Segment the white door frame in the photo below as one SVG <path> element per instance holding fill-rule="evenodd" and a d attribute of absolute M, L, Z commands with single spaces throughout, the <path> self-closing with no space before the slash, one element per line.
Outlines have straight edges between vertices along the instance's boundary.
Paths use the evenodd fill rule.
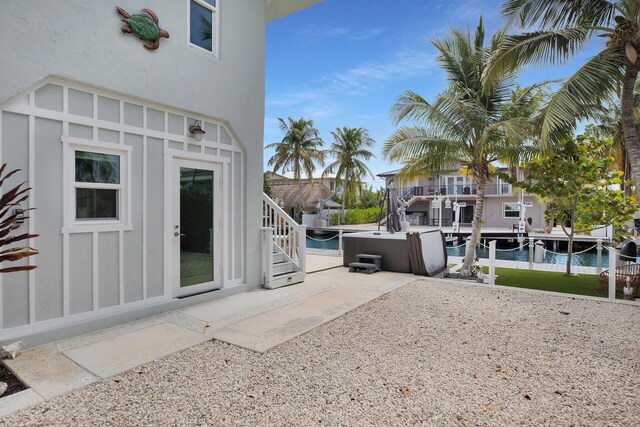
<path fill-rule="evenodd" d="M 222 250 L 222 245 L 224 229 L 224 222 L 222 204 L 224 198 L 223 175 L 223 165 L 219 163 L 173 157 L 171 161 L 172 165 L 170 174 L 172 183 L 171 188 L 172 207 L 170 214 L 170 235 L 171 259 L 171 273 L 170 278 L 174 297 L 181 297 L 209 291 L 222 288 L 224 274 L 223 270 L 224 266 Z M 182 167 L 213 171 L 213 240 L 212 245 L 214 269 L 213 281 L 181 288 L 180 283 L 180 229 L 175 226 L 180 224 L 180 171 Z"/>

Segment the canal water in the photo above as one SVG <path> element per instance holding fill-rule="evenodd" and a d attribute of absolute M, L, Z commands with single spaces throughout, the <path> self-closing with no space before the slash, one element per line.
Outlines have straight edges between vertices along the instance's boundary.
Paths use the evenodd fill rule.
<path fill-rule="evenodd" d="M 327 233 L 321 234 L 309 233 L 307 236 L 307 248 L 319 250 L 338 250 L 338 233 Z M 526 245 L 522 250 L 517 249 L 508 251 L 500 250 L 496 250 L 496 259 L 514 261 L 529 262 L 529 249 Z M 572 265 L 597 267 L 597 253 L 595 248 L 587 252 L 576 255 L 574 254 L 572 258 Z M 461 261 L 464 256 L 466 246 L 456 246 L 449 244 L 447 246 L 447 253 L 451 259 L 450 262 L 456 262 Z M 560 252 L 556 254 L 546 250 L 544 263 L 557 264 L 566 264 L 567 258 L 566 251 Z M 479 244 L 475 254 L 481 258 L 489 258 L 489 249 Z M 603 268 L 608 268 L 608 251 L 603 249 L 602 256 L 602 262 Z M 498 249 L 509 249 L 507 247 Z"/>

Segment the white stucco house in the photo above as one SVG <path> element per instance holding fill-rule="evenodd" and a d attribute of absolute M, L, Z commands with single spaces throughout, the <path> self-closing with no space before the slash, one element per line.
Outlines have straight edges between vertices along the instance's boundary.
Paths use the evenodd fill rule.
<path fill-rule="evenodd" d="M 263 286 L 265 266 L 248 260 L 260 259 L 266 215 L 253 201 L 262 199 L 265 62 L 265 26 L 271 21 L 322 0 L 176 0 L 166 1 L 4 0 L 0 4 L 0 161 L 21 170 L 6 186 L 24 181 L 32 188 L 27 207 L 37 208 L 17 231 L 40 234 L 31 243 L 41 253 L 23 262 L 38 265 L 36 270 L 0 275 L 0 344 L 20 339 L 32 346 L 203 301 Z M 148 49 L 127 27 L 116 7 L 131 15 L 140 14 L 151 27 L 155 18 L 170 38 L 162 37 L 156 50 Z M 139 12 L 148 7 L 153 13 Z"/>

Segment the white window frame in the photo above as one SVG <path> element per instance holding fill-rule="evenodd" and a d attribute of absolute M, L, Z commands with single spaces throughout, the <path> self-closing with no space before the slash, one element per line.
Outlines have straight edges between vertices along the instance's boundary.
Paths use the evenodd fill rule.
<path fill-rule="evenodd" d="M 216 6 L 214 6 L 203 0 L 187 0 L 187 40 L 189 47 L 193 48 L 200 52 L 208 54 L 215 58 L 219 58 L 219 14 L 220 0 L 215 0 Z M 190 39 L 191 35 L 190 26 L 191 28 L 191 3 L 192 1 L 211 11 L 212 13 L 212 50 L 210 51 L 192 43 Z"/>
<path fill-rule="evenodd" d="M 502 218 L 505 219 L 519 219 L 520 215 L 519 209 L 518 207 L 515 211 L 513 210 L 509 210 L 509 212 L 515 212 L 518 214 L 514 217 L 515 216 L 506 216 L 506 206 L 509 205 L 513 205 L 517 206 L 517 202 L 502 202 Z"/>
<path fill-rule="evenodd" d="M 131 157 L 132 147 L 128 145 L 108 143 L 100 141 L 89 140 L 67 137 L 63 137 L 63 164 L 64 184 L 63 188 L 64 218 L 64 227 L 70 232 L 108 231 L 131 230 Z M 76 151 L 88 152 L 120 156 L 120 184 L 115 184 L 76 182 L 75 174 Z M 118 190 L 117 209 L 117 219 L 76 219 L 76 190 L 80 188 L 111 189 Z"/>

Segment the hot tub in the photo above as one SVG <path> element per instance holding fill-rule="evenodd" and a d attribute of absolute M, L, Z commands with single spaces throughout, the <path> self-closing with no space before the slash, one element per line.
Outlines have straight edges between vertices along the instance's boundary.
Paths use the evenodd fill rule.
<path fill-rule="evenodd" d="M 379 232 L 368 232 L 348 233 L 343 235 L 343 264 L 346 268 L 350 262 L 356 262 L 356 254 L 371 254 L 382 255 L 382 271 L 413 273 L 410 262 L 409 247 L 405 232 L 392 233 L 384 231 Z M 420 233 L 422 244 L 422 253 L 428 276 L 436 276 L 446 269 L 447 262 L 446 242 L 444 234 L 438 230 Z"/>

